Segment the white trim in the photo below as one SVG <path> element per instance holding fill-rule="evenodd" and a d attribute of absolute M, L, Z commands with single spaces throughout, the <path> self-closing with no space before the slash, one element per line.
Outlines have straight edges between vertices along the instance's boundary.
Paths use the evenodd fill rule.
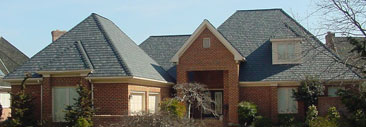
<path fill-rule="evenodd" d="M 228 42 L 229 41 L 225 39 L 209 21 L 205 19 L 194 32 L 184 44 L 172 58 L 170 61 L 178 64 L 180 56 L 182 55 L 198 37 L 203 31 L 206 28 L 210 30 L 219 40 L 234 56 L 234 60 L 239 61 L 243 61 L 246 59 Z"/>

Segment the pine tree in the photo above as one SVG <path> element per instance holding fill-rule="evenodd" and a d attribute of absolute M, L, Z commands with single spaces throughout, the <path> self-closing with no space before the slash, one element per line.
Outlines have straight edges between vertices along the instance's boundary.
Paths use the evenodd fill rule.
<path fill-rule="evenodd" d="M 87 123 L 85 122 L 83 122 L 83 125 L 87 127 L 91 127 L 93 125 L 92 122 L 92 115 L 93 117 L 95 110 L 94 112 L 91 96 L 91 92 L 87 87 L 82 85 L 78 85 L 77 92 L 79 96 L 78 98 L 73 98 L 77 101 L 74 104 L 66 107 L 66 113 L 65 118 L 67 126 L 72 127 L 78 126 L 78 121 L 87 121 Z"/>
<path fill-rule="evenodd" d="M 26 81 L 30 76 L 28 73 L 21 84 L 21 90 L 15 93 L 11 93 L 11 115 L 5 123 L 6 126 L 13 127 L 22 127 L 33 126 L 37 126 L 37 122 L 34 118 L 33 111 L 33 102 L 34 98 L 29 94 L 25 92 L 26 87 L 25 83 Z"/>

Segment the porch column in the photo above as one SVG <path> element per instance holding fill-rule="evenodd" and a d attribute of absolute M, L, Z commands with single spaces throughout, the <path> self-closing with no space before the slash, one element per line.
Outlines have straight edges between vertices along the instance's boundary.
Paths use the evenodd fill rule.
<path fill-rule="evenodd" d="M 238 123 L 238 119 L 237 106 L 239 101 L 239 97 L 238 78 L 238 72 L 235 70 L 226 70 L 228 71 L 224 71 L 224 111 L 225 113 L 224 118 L 225 122 L 230 123 Z"/>

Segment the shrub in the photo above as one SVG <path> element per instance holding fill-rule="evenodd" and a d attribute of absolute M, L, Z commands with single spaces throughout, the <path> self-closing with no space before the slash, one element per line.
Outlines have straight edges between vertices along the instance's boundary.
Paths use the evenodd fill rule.
<path fill-rule="evenodd" d="M 318 117 L 318 112 L 316 106 L 312 105 L 313 106 L 309 106 L 308 109 L 307 114 L 306 112 L 307 116 L 306 114 L 306 120 L 305 122 L 308 126 L 310 122 L 314 120 Z"/>
<path fill-rule="evenodd" d="M 272 127 L 272 120 L 268 118 L 260 116 L 258 116 L 255 121 L 254 124 L 255 127 Z"/>
<path fill-rule="evenodd" d="M 301 122 L 297 121 L 294 114 L 280 114 L 278 115 L 279 123 L 280 127 L 299 127 L 303 126 Z"/>
<path fill-rule="evenodd" d="M 66 110 L 65 118 L 67 126 L 71 127 L 74 126 L 78 125 L 80 121 L 85 127 L 89 127 L 93 126 L 92 119 L 93 114 L 94 116 L 94 109 L 92 108 L 93 104 L 92 106 L 91 92 L 87 87 L 82 85 L 78 85 L 77 92 L 79 96 L 78 98 L 74 98 L 76 101 L 73 105 L 69 106 L 67 106 L 65 110 Z M 88 122 L 83 122 L 85 120 Z"/>
<path fill-rule="evenodd" d="M 34 119 L 33 110 L 33 104 L 32 102 L 34 98 L 29 94 L 25 93 L 25 90 L 22 90 L 16 93 L 11 93 L 11 108 L 12 112 L 11 113 L 11 117 L 10 117 L 4 122 L 5 126 L 13 127 L 24 126 L 35 126 L 37 125 L 37 121 Z"/>
<path fill-rule="evenodd" d="M 169 98 L 167 98 L 163 100 L 160 105 L 161 109 L 161 111 L 167 112 L 168 113 L 174 116 L 179 118 L 183 118 L 185 116 L 186 112 L 186 108 L 183 102 L 180 102 L 179 100 L 172 98 L 173 99 Z"/>
<path fill-rule="evenodd" d="M 341 98 L 342 103 L 346 106 L 348 110 L 352 115 L 350 118 L 351 124 L 354 126 L 366 126 L 366 86 L 366 82 L 364 82 L 357 87 L 351 88 L 344 90 L 340 90 L 339 89 L 338 94 Z"/>
<path fill-rule="evenodd" d="M 76 122 L 76 123 L 75 127 L 91 127 L 92 126 L 87 119 L 80 117 Z"/>
<path fill-rule="evenodd" d="M 340 119 L 340 115 L 336 108 L 337 107 L 330 107 L 328 110 L 327 114 L 328 118 L 335 121 L 339 121 Z"/>
<path fill-rule="evenodd" d="M 129 127 L 132 125 L 135 127 L 199 127 L 204 125 L 200 125 L 199 122 L 194 121 L 194 119 L 182 118 L 178 118 L 170 115 L 174 115 L 162 111 L 161 112 L 152 114 L 146 113 L 142 113 L 135 116 L 127 117 L 124 118 L 120 123 L 115 125 L 115 127 Z"/>
<path fill-rule="evenodd" d="M 299 87 L 297 91 L 294 90 L 293 93 L 293 99 L 294 97 L 297 101 L 301 101 L 304 102 L 305 113 L 306 111 L 307 113 L 307 108 L 312 105 L 317 105 L 318 100 L 318 96 L 322 95 L 325 93 L 323 92 L 325 88 L 317 77 L 310 76 L 306 76 L 305 79 L 306 80 L 302 80 Z"/>
<path fill-rule="evenodd" d="M 238 112 L 239 124 L 244 127 L 249 126 L 254 122 L 257 115 L 257 107 L 254 103 L 243 101 L 245 102 L 240 102 L 238 106 Z"/>
<path fill-rule="evenodd" d="M 328 114 L 324 117 L 318 117 L 318 112 L 316 106 L 313 105 L 308 107 L 309 109 L 307 113 L 306 120 L 306 124 L 310 127 L 337 127 L 338 125 L 337 121 L 340 120 L 340 116 L 338 112 L 335 107 L 332 107 L 328 109 Z"/>
<path fill-rule="evenodd" d="M 338 127 L 338 126 L 336 122 L 336 121 L 330 119 L 326 117 L 316 117 L 316 118 L 310 121 L 309 122 L 309 127 Z"/>

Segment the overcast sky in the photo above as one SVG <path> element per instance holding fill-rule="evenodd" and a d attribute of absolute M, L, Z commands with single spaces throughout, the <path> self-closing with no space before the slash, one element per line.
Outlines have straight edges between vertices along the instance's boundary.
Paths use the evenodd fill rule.
<path fill-rule="evenodd" d="M 222 0 L 218 1 L 214 0 L 56 0 L 58 1 L 46 0 L 42 1 L 38 0 L 2 0 L 0 3 L 0 35 L 6 39 L 16 47 L 30 57 L 38 52 L 51 43 L 51 36 L 50 32 L 57 29 L 62 30 L 69 30 L 91 14 L 96 13 L 105 17 L 111 20 L 116 24 L 130 37 L 138 44 L 139 44 L 150 36 L 157 35 L 191 34 L 204 19 L 208 19 L 216 28 L 220 25 L 237 10 L 281 8 L 283 9 L 314 34 L 317 34 L 315 30 L 320 21 L 314 16 L 307 18 L 316 8 L 312 0 Z"/>

